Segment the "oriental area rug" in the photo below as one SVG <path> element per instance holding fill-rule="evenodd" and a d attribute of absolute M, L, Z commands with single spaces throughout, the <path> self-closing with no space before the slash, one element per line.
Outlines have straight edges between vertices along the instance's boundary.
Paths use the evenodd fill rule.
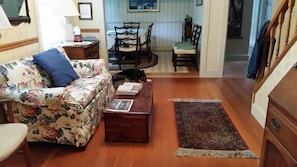
<path fill-rule="evenodd" d="M 179 141 L 179 147 L 176 152 L 176 156 L 204 156 L 220 158 L 257 158 L 253 152 L 251 152 L 237 130 L 236 129 L 221 104 L 221 100 L 195 99 L 173 99 L 175 108 L 177 128 Z"/>

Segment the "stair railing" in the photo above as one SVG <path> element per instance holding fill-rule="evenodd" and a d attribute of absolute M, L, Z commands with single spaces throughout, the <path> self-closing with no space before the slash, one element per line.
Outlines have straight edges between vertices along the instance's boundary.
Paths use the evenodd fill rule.
<path fill-rule="evenodd" d="M 295 7 L 295 0 L 283 0 L 275 14 L 271 20 L 269 26 L 268 26 L 262 42 L 262 47 L 261 58 L 259 66 L 258 73 L 256 80 L 256 84 L 254 89 L 254 93 L 256 93 L 271 74 L 272 72 L 286 55 L 289 50 L 292 46 L 297 40 L 297 24 L 296 25 L 295 29 L 291 28 L 293 22 L 292 17 L 293 8 Z M 295 22 L 297 23 L 297 18 Z"/>

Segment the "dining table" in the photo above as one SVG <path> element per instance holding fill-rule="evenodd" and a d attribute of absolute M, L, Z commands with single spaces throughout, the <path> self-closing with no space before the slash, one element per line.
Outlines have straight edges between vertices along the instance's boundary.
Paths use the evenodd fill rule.
<path fill-rule="evenodd" d="M 107 33 L 107 45 L 108 49 L 111 49 L 113 46 L 115 42 L 116 34 L 115 30 L 114 29 L 112 30 L 108 30 Z M 145 29 L 139 29 L 138 34 L 138 35 L 140 38 L 140 43 L 142 44 L 146 42 L 146 36 L 147 30 Z M 132 30 L 133 32 L 133 29 Z"/>

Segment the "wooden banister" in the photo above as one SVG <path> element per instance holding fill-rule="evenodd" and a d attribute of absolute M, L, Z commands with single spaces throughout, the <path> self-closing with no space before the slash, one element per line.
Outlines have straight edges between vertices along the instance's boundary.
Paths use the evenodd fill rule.
<path fill-rule="evenodd" d="M 289 50 L 297 40 L 297 25 L 295 29 L 295 32 L 291 33 L 290 28 L 292 20 L 292 13 L 295 6 L 295 0 L 283 0 L 280 5 L 277 11 L 270 22 L 268 26 L 262 42 L 262 47 L 261 58 L 258 71 L 258 74 L 256 78 L 256 82 L 254 90 L 254 95 L 258 91 L 263 84 L 271 74 L 272 72 L 286 55 Z M 283 25 L 287 25 L 285 28 Z M 286 22 L 286 24 L 283 23 Z M 280 45 L 283 44 L 283 46 Z"/>

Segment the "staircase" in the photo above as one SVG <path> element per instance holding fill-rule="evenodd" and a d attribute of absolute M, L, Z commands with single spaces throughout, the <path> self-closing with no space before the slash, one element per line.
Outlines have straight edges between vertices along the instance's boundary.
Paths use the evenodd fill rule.
<path fill-rule="evenodd" d="M 273 89 L 286 73 L 296 64 L 297 60 L 297 9 L 295 4 L 295 0 L 284 0 L 280 1 L 276 1 L 273 3 L 279 3 L 279 7 L 272 18 L 268 26 L 262 42 L 262 50 L 260 58 L 261 58 L 256 79 L 256 83 L 254 88 L 253 97 L 252 109 L 252 114 L 260 124 L 264 127 L 266 118 L 267 107 L 268 101 L 268 96 Z"/>
<path fill-rule="evenodd" d="M 259 67 L 258 71 L 258 75 L 256 79 L 256 83 L 254 93 L 258 93 L 257 92 L 265 82 L 284 57 L 286 56 L 289 50 L 297 40 L 297 24 L 296 26 L 297 18 L 297 13 L 292 13 L 295 6 L 295 0 L 283 0 L 274 16 L 273 17 L 268 27 L 265 35 L 262 42 L 263 46 L 262 49 L 262 53 Z"/>

